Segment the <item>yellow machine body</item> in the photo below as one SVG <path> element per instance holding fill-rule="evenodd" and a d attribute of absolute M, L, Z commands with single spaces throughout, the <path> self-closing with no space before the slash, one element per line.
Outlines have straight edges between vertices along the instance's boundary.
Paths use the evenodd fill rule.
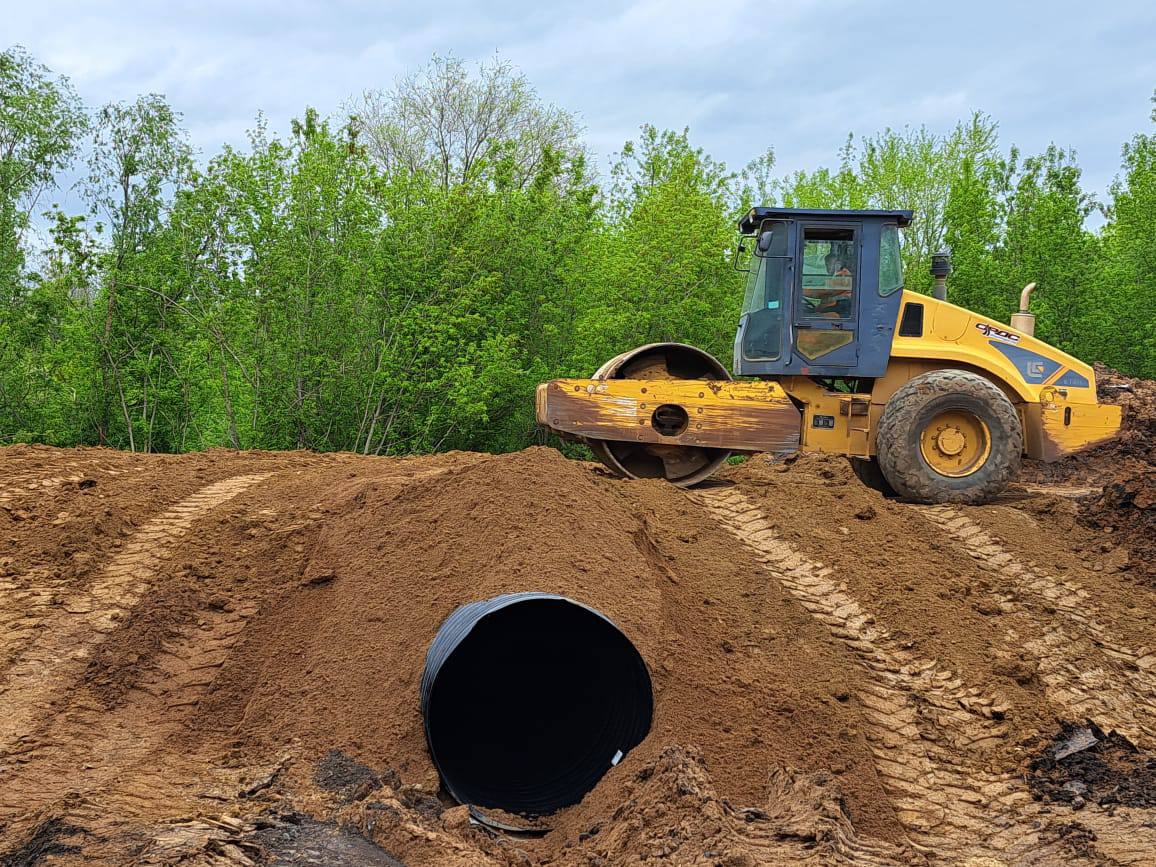
<path fill-rule="evenodd" d="M 732 452 L 819 452 L 849 456 L 857 474 L 868 484 L 918 502 L 980 503 L 997 495 L 1016 474 L 1023 456 L 1050 462 L 1114 438 L 1123 423 L 1120 407 L 1099 404 L 1093 368 L 1033 337 L 1034 319 L 1027 307 L 1034 284 L 1025 289 L 1012 327 L 946 302 L 947 255 L 932 257 L 937 298 L 902 289 L 900 230 L 913 219 L 910 211 L 833 210 L 757 207 L 739 221 L 740 233 L 754 241 L 734 347 L 735 380 L 719 361 L 696 347 L 675 343 L 650 344 L 615 356 L 588 379 L 560 379 L 538 387 L 537 421 L 563 436 L 587 441 L 595 455 L 616 473 L 692 485 L 712 475 Z"/>
<path fill-rule="evenodd" d="M 886 403 L 898 388 L 917 376 L 938 369 L 961 369 L 978 373 L 1003 390 L 1020 415 L 1026 456 L 1050 462 L 1114 438 L 1122 424 L 1121 407 L 1098 403 L 1094 370 L 1091 366 L 1027 334 L 947 302 L 905 291 L 899 314 L 901 322 L 908 301 L 923 305 L 923 334 L 917 337 L 903 337 L 897 320 L 890 361 L 883 377 L 875 379 L 869 392 L 853 395 L 825 389 L 810 377 L 783 377 L 778 381 L 804 408 L 801 449 L 869 458 L 875 455 L 875 431 Z M 834 417 L 834 427 L 815 426 L 814 417 L 820 415 Z"/>
<path fill-rule="evenodd" d="M 1029 335 L 944 301 L 905 292 L 899 313 L 900 321 L 908 301 L 923 305 L 922 334 L 917 337 L 902 337 L 898 320 L 887 371 L 863 394 L 830 390 L 809 376 L 783 376 L 772 380 L 626 379 L 561 379 L 538 386 L 537 421 L 569 438 L 784 453 L 801 450 L 870 458 L 875 455 L 875 431 L 887 401 L 898 388 L 920 374 L 939 369 L 961 369 L 979 373 L 1001 389 L 1016 408 L 1024 433 L 1024 451 L 1029 458 L 1052 461 L 1113 438 L 1121 426 L 1121 408 L 1097 402 L 1095 376 L 1090 366 Z M 669 424 L 664 428 L 654 420 L 659 407 L 675 407 L 686 413 L 686 425 Z"/>

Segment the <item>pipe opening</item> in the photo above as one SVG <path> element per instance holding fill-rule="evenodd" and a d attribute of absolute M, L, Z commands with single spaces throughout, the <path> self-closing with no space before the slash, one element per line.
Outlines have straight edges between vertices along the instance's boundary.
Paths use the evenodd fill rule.
<path fill-rule="evenodd" d="M 616 762 L 648 734 L 653 712 L 652 688 L 646 665 L 632 643 L 601 613 L 560 596 L 541 594 L 512 594 L 460 607 L 443 624 L 431 646 L 422 683 L 422 705 L 429 749 L 447 790 L 458 802 L 541 816 L 579 801 Z"/>

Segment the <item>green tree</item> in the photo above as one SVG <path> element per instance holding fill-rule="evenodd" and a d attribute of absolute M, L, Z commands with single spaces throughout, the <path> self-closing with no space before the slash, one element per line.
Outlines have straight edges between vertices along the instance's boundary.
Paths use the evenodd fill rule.
<path fill-rule="evenodd" d="M 943 135 L 934 134 L 925 127 L 888 130 L 858 141 L 850 135 L 839 153 L 839 168 L 835 172 L 823 167 L 812 172 L 797 172 L 781 180 L 778 189 L 783 205 L 800 207 L 907 209 L 915 211 L 913 223 L 904 233 L 903 257 L 908 289 L 928 292 L 932 282 L 928 269 L 931 256 L 946 245 L 949 231 L 947 216 L 952 189 L 966 174 L 996 159 L 997 125 L 988 117 L 978 112 Z"/>
<path fill-rule="evenodd" d="M 54 413 L 54 403 L 45 403 L 42 387 L 46 375 L 41 353 L 70 313 L 68 296 L 38 285 L 36 277 L 26 273 L 29 252 L 27 240 L 32 215 L 46 191 L 54 185 L 56 174 L 70 164 L 86 121 L 78 99 L 67 80 L 55 76 L 18 46 L 0 53 L 0 439 L 40 437 L 67 442 Z"/>
<path fill-rule="evenodd" d="M 627 142 L 612 170 L 606 222 L 600 231 L 591 236 L 576 289 L 583 301 L 572 359 L 575 373 L 589 374 L 606 359 L 634 346 L 659 341 L 694 342 L 725 360 L 729 358 L 741 300 L 741 275 L 733 269 L 727 252 L 734 244 L 733 206 L 740 198 L 738 177 L 690 143 L 688 132 L 661 131 L 645 125 L 637 142 Z"/>
<path fill-rule="evenodd" d="M 954 253 L 951 300 L 1005 321 L 1023 284 L 1035 281 L 1039 336 L 1086 359 L 1102 359 L 1130 373 L 1156 374 L 1156 259 L 1156 134 L 1140 134 L 1127 144 L 1100 233 L 1086 228 L 1093 207 L 1074 155 L 1056 146 L 1028 158 L 997 144 L 995 123 L 977 113 L 940 136 L 921 127 L 848 138 L 830 167 L 780 176 L 770 149 L 736 175 L 692 143 L 689 133 L 646 127 L 622 148 L 604 182 L 595 184 L 573 116 L 541 102 L 524 76 L 498 59 L 475 69 L 440 57 L 387 92 L 369 92 L 348 119 L 329 121 L 308 108 L 281 138 L 260 117 L 246 148 L 225 147 L 197 167 L 175 113 L 160 95 L 106 107 L 96 114 L 85 192 L 92 214 L 49 212 L 44 250 L 26 241 L 33 211 L 73 152 L 84 120 L 69 86 L 15 48 L 0 57 L 0 439 L 176 451 L 209 447 L 346 450 L 369 454 L 403 454 L 453 448 L 506 451 L 546 438 L 533 422 L 535 385 L 560 375 L 585 375 L 621 351 L 652 341 L 686 341 L 729 360 L 743 277 L 731 267 L 735 218 L 751 205 L 913 209 L 916 217 L 903 246 L 909 289 L 928 289 L 927 259 L 946 243 Z"/>
<path fill-rule="evenodd" d="M 191 168 L 191 150 L 179 125 L 180 118 L 160 95 L 140 96 L 135 102 L 108 104 L 97 113 L 85 192 L 93 212 L 104 220 L 98 231 L 108 226 L 109 243 L 99 293 L 93 308 L 94 345 L 102 378 L 95 419 L 98 441 L 147 450 L 154 449 L 165 391 L 174 385 L 166 380 L 181 373 L 167 341 L 169 307 L 149 289 L 153 281 L 149 254 L 150 246 L 162 225 L 166 204 L 172 192 L 188 175 Z"/>
<path fill-rule="evenodd" d="M 1126 372 L 1156 379 L 1156 132 L 1136 134 L 1123 148 L 1123 173 L 1112 186 L 1108 220 L 1103 239 L 1107 261 L 1102 277 L 1102 283 L 1089 315 L 1096 323 L 1104 344 L 1103 359 Z M 1152 120 L 1156 124 L 1156 98 L 1154 94 Z"/>
<path fill-rule="evenodd" d="M 30 217 L 43 193 L 54 184 L 56 173 L 69 165 L 86 121 L 79 100 L 66 78 L 56 77 L 18 46 L 0 53 L 0 286 L 6 299 L 14 297 L 24 263 L 23 242 Z"/>
<path fill-rule="evenodd" d="M 1080 187 L 1080 171 L 1071 153 L 1051 145 L 1042 155 L 1025 159 L 1017 171 L 1015 150 L 1009 164 L 1005 233 L 997 253 L 999 285 L 993 288 L 1000 305 L 991 313 L 1004 321 L 1018 306 L 1018 290 L 1031 281 L 1039 286 L 1033 298 L 1033 310 L 1037 315 L 1037 333 L 1041 338 L 1078 354 L 1095 350 L 1081 324 L 1086 318 L 1087 291 L 1098 273 L 1098 249 L 1095 239 L 1083 226 L 1095 203 Z"/>

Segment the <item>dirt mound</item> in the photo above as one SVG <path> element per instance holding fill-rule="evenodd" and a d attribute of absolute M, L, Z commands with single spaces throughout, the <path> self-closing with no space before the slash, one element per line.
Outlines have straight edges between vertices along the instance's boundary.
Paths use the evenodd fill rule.
<path fill-rule="evenodd" d="M 428 643 L 444 618 L 462 603 L 520 589 L 561 593 L 606 613 L 629 635 L 651 667 L 657 703 L 651 738 L 629 758 L 650 758 L 672 742 L 696 743 L 717 766 L 727 767 L 725 796 L 755 802 L 763 795 L 769 765 L 790 765 L 818 770 L 838 768 L 857 816 L 866 828 L 882 836 L 897 833 L 893 817 L 876 786 L 868 749 L 854 733 L 856 713 L 832 697 L 847 693 L 856 676 L 803 611 L 765 586 L 752 560 L 736 555 L 734 544 L 691 504 L 671 505 L 668 486 L 656 483 L 621 486 L 548 449 L 533 449 L 422 478 L 404 486 L 370 479 L 330 493 L 316 507 L 325 517 L 309 544 L 300 577 L 290 578 L 275 610 L 250 626 L 250 637 L 223 668 L 196 721 L 210 732 L 243 728 L 249 748 L 279 751 L 294 742 L 344 750 L 373 764 L 389 764 L 408 780 L 436 787 L 437 776 L 427 757 L 416 695 Z M 807 638 L 790 659 L 786 647 Z"/>
<path fill-rule="evenodd" d="M 1121 474 L 1104 486 L 1101 494 L 1085 498 L 1080 505 L 1080 518 L 1082 523 L 1111 537 L 1111 545 L 1119 546 L 1128 551 L 1127 566 L 1138 579 L 1156 588 L 1156 465 L 1146 468 Z"/>
<path fill-rule="evenodd" d="M 997 703 L 1012 703 L 1016 708 L 1007 723 L 1023 732 L 1032 731 L 1047 720 L 1038 681 L 1025 667 L 1031 664 L 1010 651 L 993 654 L 1006 627 L 999 597 L 1003 587 L 968 557 L 961 562 L 952 543 L 932 521 L 914 520 L 912 506 L 891 500 L 860 483 L 845 457 L 803 454 L 780 462 L 761 456 L 736 467 L 729 475 L 751 503 L 758 507 L 785 542 L 819 566 L 831 570 L 850 596 L 890 625 L 890 636 L 902 650 L 940 663 L 950 671 L 968 671 L 975 682 L 982 685 Z"/>
<path fill-rule="evenodd" d="M 862 852 L 874 854 L 866 863 L 915 863 L 921 860 L 909 850 L 880 843 L 859 842 L 837 787 L 830 775 L 769 770 L 768 795 L 757 807 L 734 807 L 719 795 L 700 753 L 674 745 L 614 785 L 615 807 L 571 837 L 556 829 L 547 840 L 497 833 L 477 821 L 471 807 L 447 807 L 412 788 L 386 783 L 362 793 L 352 802 L 333 806 L 315 799 L 310 812 L 325 817 L 305 824 L 295 819 L 290 834 L 301 835 L 325 827 L 331 837 L 339 827 L 353 832 L 408 865 L 522 865 L 536 860 L 542 851 L 554 851 L 549 863 L 567 865 L 662 863 L 763 864 L 827 863 Z M 282 831 L 271 832 L 256 823 L 244 841 L 269 840 L 288 836 Z M 266 823 L 284 827 L 284 816 Z"/>
<path fill-rule="evenodd" d="M 1120 438 L 1089 456 L 1088 460 L 1101 474 L 1097 480 L 1103 487 L 1100 495 L 1087 497 L 1081 501 L 1080 516 L 1085 525 L 1109 535 L 1112 544 L 1129 552 L 1129 568 L 1142 581 L 1156 586 L 1156 382 L 1125 377 L 1112 369 L 1097 366 L 1098 387 L 1102 399 L 1125 406 L 1125 424 Z"/>
<path fill-rule="evenodd" d="M 830 774 L 795 772 L 779 768 L 769 768 L 767 793 L 762 801 L 752 806 L 735 806 L 721 797 L 700 753 L 674 745 L 638 771 L 624 787 L 621 803 L 603 824 L 597 824 L 578 836 L 578 844 L 567 848 L 558 865 L 670 863 L 680 864 L 703 863 L 740 867 L 759 865 L 828 864 L 847 860 L 867 864 L 918 864 L 924 859 L 909 849 L 859 841 L 838 788 Z"/>
<path fill-rule="evenodd" d="M 1107 537 L 1106 546 L 1126 551 L 1128 556 L 1124 565 L 1142 582 L 1156 585 L 1156 496 L 1152 493 L 1156 486 L 1156 382 L 1128 377 L 1097 362 L 1096 368 L 1098 399 L 1124 407 L 1124 423 L 1119 437 L 1101 446 L 1051 464 L 1027 461 L 1020 480 L 1030 486 L 1073 486 L 1092 490 L 1080 498 L 1079 513 L 1081 523 Z"/>
<path fill-rule="evenodd" d="M 923 856 L 909 848 L 858 837 L 840 790 L 830 774 L 768 768 L 767 793 L 757 806 L 735 806 L 721 796 L 700 752 L 676 744 L 614 785 L 615 804 L 602 818 L 571 837 L 556 830 L 545 840 L 496 832 L 476 819 L 478 812 L 467 806 L 445 806 L 417 788 L 402 786 L 393 773 L 368 771 L 377 783 L 361 790 L 353 800 L 297 790 L 296 797 L 308 810 L 272 808 L 247 821 L 222 820 L 179 823 L 156 835 L 141 864 L 189 865 L 228 846 L 240 854 L 231 864 L 249 856 L 256 863 L 361 867 L 367 865 L 519 867 L 542 859 L 560 867 L 647 864 L 704 864 L 743 867 L 807 864 L 909 865 L 926 863 Z M 350 761 L 329 755 L 317 769 L 321 772 Z"/>
<path fill-rule="evenodd" d="M 953 863 L 1143 863 L 1156 843 L 1149 807 L 1118 813 L 1091 801 L 1076 826 L 1053 822 L 1025 784 L 1027 763 L 1059 719 L 1087 719 L 1148 751 L 1156 747 L 1156 656 L 1149 649 L 1156 624 L 1103 533 L 1078 524 L 1074 503 L 1030 496 L 974 509 L 915 507 L 887 500 L 858 483 L 844 459 L 750 460 L 716 483 L 688 492 L 657 481 L 622 481 L 544 448 L 500 456 L 453 454 L 400 460 L 341 455 L 207 453 L 176 458 L 20 447 L 0 454 L 0 862 L 49 854 L 51 863 L 508 865 L 918 863 L 925 857 Z M 444 794 L 426 748 L 417 695 L 427 646 L 444 618 L 464 602 L 525 589 L 558 593 L 590 605 L 614 620 L 648 662 L 656 710 L 650 733 L 578 804 L 535 823 L 456 805 Z M 494 830 L 495 817 L 528 833 Z M 517 681 L 517 665 L 492 675 Z"/>
<path fill-rule="evenodd" d="M 1117 447 L 1120 453 L 1132 453 L 1149 463 L 1156 463 L 1156 454 L 1152 423 L 1156 418 L 1156 381 L 1129 377 L 1103 364 L 1095 363 L 1097 381 L 1097 395 L 1099 400 L 1122 406 L 1124 410 L 1125 422 Z"/>

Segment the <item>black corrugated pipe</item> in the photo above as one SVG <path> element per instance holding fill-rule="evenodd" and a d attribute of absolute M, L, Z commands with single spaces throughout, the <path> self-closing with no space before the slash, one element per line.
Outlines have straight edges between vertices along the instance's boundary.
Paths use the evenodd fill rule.
<path fill-rule="evenodd" d="M 421 686 L 421 706 L 429 749 L 447 790 L 458 802 L 539 816 L 578 802 L 616 762 L 648 734 L 654 710 L 650 676 L 640 653 L 612 621 L 594 609 L 559 595 L 540 593 L 514 593 L 460 606 L 443 622 L 428 651 Z"/>

